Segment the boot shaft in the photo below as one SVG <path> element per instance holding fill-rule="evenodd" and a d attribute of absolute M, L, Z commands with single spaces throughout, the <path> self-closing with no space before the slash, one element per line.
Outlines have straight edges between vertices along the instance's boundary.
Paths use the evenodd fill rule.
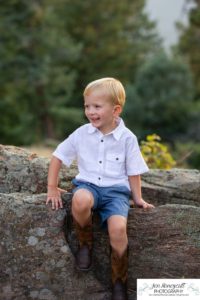
<path fill-rule="evenodd" d="M 113 249 L 112 248 L 111 257 L 111 264 L 112 278 L 112 282 L 114 285 L 117 280 L 121 280 L 122 282 L 122 283 L 126 284 L 127 280 L 128 261 L 128 247 L 123 254 L 122 256 L 119 256 L 117 252 Z"/>
<path fill-rule="evenodd" d="M 82 245 L 87 245 L 89 248 L 90 250 L 92 247 L 93 238 L 92 227 L 92 217 L 90 217 L 87 224 L 83 227 L 81 227 L 79 223 L 74 219 L 73 219 L 76 235 L 79 242 L 80 247 L 84 246 Z"/>

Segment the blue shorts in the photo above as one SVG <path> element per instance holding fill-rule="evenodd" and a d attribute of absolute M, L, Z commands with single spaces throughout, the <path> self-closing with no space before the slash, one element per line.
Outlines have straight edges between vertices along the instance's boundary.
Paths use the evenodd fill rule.
<path fill-rule="evenodd" d="M 110 216 L 117 215 L 123 216 L 126 218 L 128 217 L 128 213 L 130 206 L 130 205 L 129 201 L 131 197 L 131 193 L 129 189 L 125 186 L 119 186 L 119 185 L 107 187 L 100 187 L 88 182 L 79 181 L 75 179 L 73 179 L 72 183 L 76 186 L 73 190 L 73 194 L 79 189 L 85 189 L 91 192 L 94 198 L 94 203 L 93 210 L 99 211 L 98 212 L 100 216 L 102 225 L 105 224 L 105 223 Z"/>

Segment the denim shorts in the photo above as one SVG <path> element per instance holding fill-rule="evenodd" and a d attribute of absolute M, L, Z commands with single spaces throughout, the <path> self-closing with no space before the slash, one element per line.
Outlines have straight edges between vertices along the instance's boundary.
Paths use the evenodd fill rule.
<path fill-rule="evenodd" d="M 121 186 L 117 185 L 108 187 L 100 187 L 91 183 L 87 182 L 80 181 L 76 179 L 73 179 L 72 183 L 76 186 L 73 190 L 73 194 L 79 189 L 85 189 L 91 192 L 94 198 L 94 205 L 93 210 L 97 211 L 98 212 L 101 219 L 101 224 L 105 226 L 107 222 L 106 222 L 109 217 L 114 215 L 118 215 L 123 216 L 126 218 L 128 217 L 128 213 L 130 206 L 130 205 L 129 201 L 131 197 L 131 193 L 129 189 L 125 186 Z"/>

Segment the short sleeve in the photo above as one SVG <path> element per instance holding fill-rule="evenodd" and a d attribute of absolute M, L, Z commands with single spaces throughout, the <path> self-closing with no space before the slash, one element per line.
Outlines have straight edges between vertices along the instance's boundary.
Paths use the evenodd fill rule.
<path fill-rule="evenodd" d="M 76 159 L 76 149 L 75 144 L 76 146 L 75 137 L 75 133 L 72 133 L 70 136 L 57 146 L 56 150 L 53 152 L 53 156 L 57 157 L 59 159 L 68 167 L 70 166 L 72 162 Z"/>
<path fill-rule="evenodd" d="M 139 147 L 137 139 L 135 135 L 131 136 L 133 137 L 129 137 L 128 141 L 127 139 L 126 152 L 126 168 L 127 174 L 128 176 L 139 175 L 149 171 L 149 169 L 143 157 Z"/>

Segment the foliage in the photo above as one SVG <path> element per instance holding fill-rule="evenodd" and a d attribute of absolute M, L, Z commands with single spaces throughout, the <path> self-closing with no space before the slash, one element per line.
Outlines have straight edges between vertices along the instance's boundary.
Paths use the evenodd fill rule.
<path fill-rule="evenodd" d="M 1 3 L 1 14 L 0 19 L 1 35 L 0 54 L 1 58 L 0 65 L 0 81 L 1 85 L 0 98 L 0 108 L 4 113 L 1 119 L 1 125 L 0 132 L 3 143 L 22 144 L 27 144 L 45 138 L 51 138 L 62 136 L 64 130 L 69 133 L 72 128 L 83 122 L 82 111 L 77 109 L 69 121 L 63 117 L 71 114 L 71 110 L 67 109 L 73 93 L 75 79 L 77 75 L 75 70 L 70 65 L 77 60 L 80 50 L 80 45 L 75 45 L 64 29 L 64 21 L 60 19 L 57 13 L 57 1 L 35 1 L 12 0 Z"/>
<path fill-rule="evenodd" d="M 174 141 L 177 137 L 186 132 L 190 120 L 193 101 L 193 88 L 192 77 L 189 69 L 186 64 L 179 60 L 167 57 L 165 54 L 161 53 L 160 55 L 155 57 L 142 66 L 141 67 L 137 74 L 134 86 L 127 86 L 127 102 L 124 115 L 130 128 L 137 131 L 137 134 L 143 138 L 146 135 L 155 132 L 166 140 L 170 141 Z"/>
<path fill-rule="evenodd" d="M 148 56 L 157 51 L 160 47 L 160 41 L 155 33 L 155 24 L 149 21 L 144 12 L 144 8 L 145 0 L 131 1 L 133 0 L 120 0 L 116 1 L 110 0 L 75 0 L 73 1 L 65 1 L 65 10 L 63 10 L 63 18 L 67 18 L 67 31 L 75 42 L 82 44 L 81 52 L 76 69 L 78 73 L 77 83 L 76 103 L 78 107 L 82 98 L 82 91 L 86 84 L 91 81 L 98 78 L 111 76 L 119 78 L 124 84 L 134 79 L 136 73 L 138 68 L 145 60 Z"/>
<path fill-rule="evenodd" d="M 34 143 L 44 139 L 61 138 L 69 133 L 84 122 L 82 110 L 82 91 L 84 86 L 89 81 L 102 76 L 116 76 L 125 82 L 134 77 L 137 66 L 144 61 L 144 56 L 158 47 L 158 39 L 154 31 L 154 23 L 150 22 L 143 11 L 145 0 L 134 1 L 126 0 L 115 1 L 111 0 L 76 0 L 72 1 L 66 0 L 61 1 L 51 0 L 11 0 L 0 2 L 0 23 L 1 33 L 0 54 L 1 58 L 0 65 L 0 108 L 3 113 L 1 120 L 0 134 L 2 143 L 21 144 Z"/>
<path fill-rule="evenodd" d="M 150 168 L 166 169 L 170 169 L 175 166 L 176 163 L 172 156 L 169 152 L 168 147 L 160 142 L 161 138 L 157 135 L 155 134 L 151 134 L 153 135 L 149 135 L 146 137 L 146 141 L 142 141 L 141 144 L 141 151 L 146 162 Z"/>
<path fill-rule="evenodd" d="M 190 11 L 189 16 L 189 27 L 184 27 L 181 23 L 177 24 L 179 30 L 181 35 L 180 38 L 178 46 L 175 51 L 183 55 L 189 64 L 192 71 L 194 75 L 195 84 L 196 92 L 196 98 L 199 102 L 200 100 L 200 1 L 198 0 L 192 0 L 195 5 Z M 191 2 L 191 0 L 186 1 Z"/>
<path fill-rule="evenodd" d="M 177 165 L 178 167 L 191 168 L 200 169 L 200 144 L 198 143 L 187 141 L 189 142 L 178 142 L 175 144 L 173 154 L 174 152 L 174 156 L 176 159 Z"/>
<path fill-rule="evenodd" d="M 175 140 L 178 134 L 183 133 L 190 120 L 191 110 L 193 119 L 199 118 L 191 100 L 193 96 L 191 75 L 187 67 L 180 61 L 171 60 L 165 56 L 156 55 L 160 49 L 160 40 L 155 33 L 155 24 L 149 21 L 144 12 L 145 0 L 132 1 L 128 0 L 99 0 L 64 0 L 60 1 L 52 0 L 11 0 L 0 2 L 0 28 L 1 34 L 0 53 L 1 57 L 0 66 L 0 108 L 2 112 L 0 129 L 1 143 L 22 144 L 37 143 L 44 139 L 61 139 L 85 121 L 82 110 L 82 92 L 84 87 L 89 81 L 102 76 L 114 76 L 120 79 L 127 87 L 127 102 L 124 113 L 127 125 L 142 137 L 153 131 L 157 133 L 167 140 Z"/>
<path fill-rule="evenodd" d="M 200 111 L 200 0 L 187 0 L 188 3 L 192 2 L 193 4 L 192 8 L 189 12 L 189 26 L 185 27 L 180 23 L 177 24 L 177 29 L 178 27 L 180 34 L 179 44 L 175 47 L 174 52 L 177 55 L 181 55 L 184 59 L 189 65 L 193 75 L 194 79 L 194 94 L 195 102 L 193 106 L 192 123 L 189 129 L 189 136 L 188 136 L 191 141 L 194 140 L 197 142 L 200 142 L 200 133 L 198 129 L 200 126 L 200 117 L 199 119 Z"/>

